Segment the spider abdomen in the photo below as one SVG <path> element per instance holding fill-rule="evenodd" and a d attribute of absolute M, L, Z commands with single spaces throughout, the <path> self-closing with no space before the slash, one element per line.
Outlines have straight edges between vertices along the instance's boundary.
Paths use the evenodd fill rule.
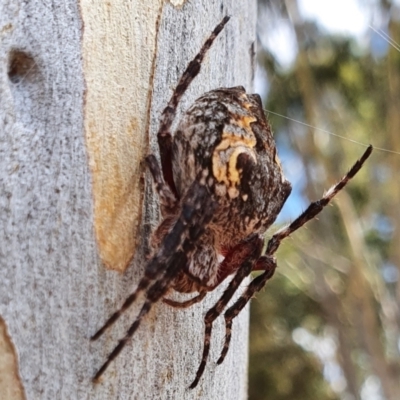
<path fill-rule="evenodd" d="M 174 180 L 178 193 L 181 197 L 201 172 L 219 205 L 209 228 L 215 233 L 218 246 L 231 247 L 255 232 L 263 233 L 274 221 L 291 191 L 290 183 L 285 179 L 276 152 L 276 148 L 270 127 L 262 109 L 261 101 L 258 95 L 248 95 L 243 87 L 222 88 L 208 92 L 194 102 L 182 118 L 173 139 L 173 170 Z"/>

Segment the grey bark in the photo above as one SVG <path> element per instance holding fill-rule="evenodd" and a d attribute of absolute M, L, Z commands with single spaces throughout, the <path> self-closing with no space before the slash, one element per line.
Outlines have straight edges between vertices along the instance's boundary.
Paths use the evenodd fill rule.
<path fill-rule="evenodd" d="M 222 292 L 220 288 L 207 297 L 204 302 L 185 311 L 172 309 L 161 304 L 155 306 L 130 343 L 106 372 L 101 383 L 93 385 L 91 378 L 138 312 L 139 301 L 100 341 L 92 343 L 88 339 L 134 289 L 143 272 L 149 233 L 158 221 L 157 198 L 152 192 L 149 174 L 140 168 L 132 177 L 135 181 L 145 178 L 143 202 L 139 209 L 136 233 L 136 252 L 124 275 L 107 269 L 101 258 L 96 239 L 94 203 L 99 195 L 93 187 L 95 172 L 88 143 L 86 97 L 93 82 L 93 75 L 88 75 L 82 48 L 84 10 L 112 6 L 114 2 L 104 3 L 81 0 L 80 4 L 70 0 L 30 1 L 0 0 L 0 296 L 0 313 L 14 347 L 22 389 L 17 392 L 29 399 L 245 399 L 247 377 L 248 309 L 235 321 L 231 349 L 224 364 L 217 367 L 215 363 L 222 345 L 224 324 L 219 320 L 215 325 L 211 356 L 203 378 L 195 390 L 188 389 L 198 367 L 203 344 L 203 316 Z M 256 2 L 194 0 L 177 7 L 168 2 L 160 3 L 154 75 L 145 79 L 151 83 L 152 97 L 148 96 L 147 112 L 136 118 L 148 118 L 147 131 L 151 152 L 157 152 L 155 136 L 160 114 L 183 70 L 223 15 L 231 15 L 231 21 L 211 49 L 201 73 L 184 97 L 182 110 L 203 93 L 217 87 L 242 85 L 252 91 L 256 9 Z M 128 106 L 139 95 L 143 77 L 131 76 L 135 91 L 126 89 Z M 142 29 L 135 33 L 143 36 L 143 47 L 147 46 L 146 19 L 135 19 Z M 112 34 L 117 42 L 127 40 L 104 26 L 104 36 Z M 103 96 L 105 103 L 113 102 L 106 90 Z M 106 112 L 103 117 L 107 123 L 112 116 Z M 146 142 L 142 156 L 148 151 Z"/>

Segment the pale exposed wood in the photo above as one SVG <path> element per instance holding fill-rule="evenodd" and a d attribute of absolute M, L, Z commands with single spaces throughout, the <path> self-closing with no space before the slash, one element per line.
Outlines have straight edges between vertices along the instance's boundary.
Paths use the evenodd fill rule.
<path fill-rule="evenodd" d="M 158 21 L 161 16 L 161 0 L 142 1 L 138 0 L 128 1 L 124 0 L 106 1 L 81 0 L 81 13 L 84 26 L 82 42 L 83 72 L 86 83 L 86 91 L 84 111 L 84 121 L 89 159 L 92 175 L 92 187 L 94 202 L 94 224 L 100 257 L 107 267 L 120 271 L 124 271 L 133 255 L 135 248 L 140 219 L 143 190 L 143 184 L 140 180 L 142 155 L 148 150 L 149 105 L 151 97 L 151 87 L 153 79 L 153 67 L 155 62 Z"/>
<path fill-rule="evenodd" d="M 0 399 L 13 400 L 24 400 L 25 398 L 22 385 L 18 375 L 18 367 L 17 358 L 11 341 L 8 335 L 4 321 L 0 317 Z"/>
<path fill-rule="evenodd" d="M 134 258 L 124 275 L 108 270 L 101 261 L 96 239 L 96 177 L 89 165 L 91 151 L 87 145 L 89 111 L 85 107 L 85 91 L 101 83 L 98 102 L 112 102 L 101 116 L 102 135 L 106 135 L 105 126 L 123 141 L 134 131 L 127 128 L 134 117 L 141 128 L 149 121 L 149 136 L 136 143 L 145 152 L 149 141 L 151 150 L 157 152 L 155 136 L 159 116 L 183 70 L 223 15 L 231 15 L 231 20 L 207 56 L 201 73 L 184 98 L 183 109 L 204 92 L 217 87 L 242 85 L 251 90 L 252 84 L 256 7 L 255 2 L 192 0 L 177 8 L 165 1 L 161 10 L 146 1 L 151 18 L 124 18 L 117 30 L 104 23 L 104 43 L 115 40 L 119 47 L 132 41 L 126 35 L 135 25 L 135 39 L 142 34 L 146 55 L 144 68 L 121 66 L 121 82 L 110 82 L 110 72 L 89 73 L 87 49 L 82 41 L 89 32 L 88 17 L 102 14 L 97 8 L 114 6 L 114 2 L 77 3 L 68 0 L 17 2 L 13 0 L 0 0 L 0 314 L 4 319 L 18 355 L 20 376 L 28 399 L 245 399 L 246 395 L 248 313 L 244 312 L 235 322 L 231 349 L 224 364 L 217 367 L 215 363 L 222 345 L 223 325 L 220 319 L 215 325 L 210 362 L 199 387 L 192 391 L 187 389 L 197 369 L 202 347 L 204 314 L 221 293 L 222 288 L 208 296 L 203 303 L 184 311 L 171 309 L 161 304 L 154 308 L 129 345 L 107 371 L 101 384 L 93 385 L 90 378 L 112 349 L 138 311 L 135 305 L 120 322 L 98 342 L 90 343 L 88 338 L 134 288 L 143 272 L 148 237 L 158 218 L 157 199 L 151 189 L 149 175 L 137 166 L 125 171 L 127 155 L 132 149 L 125 149 L 120 166 L 131 179 L 133 188 L 144 177 L 144 201 L 139 210 L 140 220 L 128 222 L 133 230 L 138 221 L 139 230 L 135 233 L 138 246 Z M 153 79 L 147 70 L 151 57 L 149 49 L 156 49 L 156 62 Z M 118 84 L 127 97 L 111 95 Z M 137 93 L 135 88 L 148 88 L 150 81 L 152 93 Z M 124 2 L 127 14 L 136 12 L 131 3 Z M 147 105 L 136 103 L 136 96 L 143 95 Z M 97 44 L 92 58 L 105 51 Z M 159 32 L 154 36 L 154 28 L 160 12 Z M 111 65 L 114 54 L 109 52 L 106 61 Z M 104 196 L 103 187 L 97 194 Z"/>

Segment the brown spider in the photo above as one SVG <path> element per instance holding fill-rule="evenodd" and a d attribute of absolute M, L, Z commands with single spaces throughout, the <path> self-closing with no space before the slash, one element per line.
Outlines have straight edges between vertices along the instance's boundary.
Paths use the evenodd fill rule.
<path fill-rule="evenodd" d="M 217 26 L 194 59 L 188 65 L 162 115 L 158 136 L 162 169 L 153 155 L 147 156 L 146 161 L 154 180 L 159 197 L 163 220 L 154 234 L 153 241 L 157 251 L 146 267 L 145 274 L 135 291 L 91 339 L 96 341 L 135 300 L 140 292 L 145 292 L 145 301 L 137 318 L 93 378 L 96 382 L 129 340 L 153 305 L 162 299 L 169 306 L 184 308 L 200 301 L 231 274 L 232 279 L 219 300 L 205 315 L 205 335 L 202 359 L 195 378 L 190 387 L 195 388 L 204 372 L 208 356 L 213 322 L 223 311 L 243 280 L 254 270 L 265 271 L 250 282 L 246 290 L 224 314 L 226 329 L 225 343 L 217 364 L 223 363 L 229 347 L 232 322 L 256 292 L 261 290 L 274 273 L 277 265 L 273 255 L 280 245 L 281 241 L 317 215 L 360 169 L 373 150 L 371 145 L 344 177 L 326 192 L 321 199 L 310 204 L 306 210 L 290 224 L 276 232 L 268 242 L 266 252 L 262 252 L 265 232 L 275 220 L 291 191 L 291 185 L 283 175 L 270 127 L 264 113 L 260 97 L 256 94 L 246 94 L 244 87 L 222 88 L 208 92 L 194 102 L 182 118 L 173 137 L 170 131 L 179 102 L 192 81 L 199 73 L 204 56 L 229 19 L 225 17 Z M 181 303 L 164 298 L 170 289 L 185 293 L 198 292 L 192 299 Z"/>

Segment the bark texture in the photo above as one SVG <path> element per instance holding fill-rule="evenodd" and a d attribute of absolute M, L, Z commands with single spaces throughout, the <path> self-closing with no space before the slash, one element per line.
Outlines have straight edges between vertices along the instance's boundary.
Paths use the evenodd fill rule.
<path fill-rule="evenodd" d="M 210 360 L 202 380 L 196 390 L 188 390 L 199 363 L 203 344 L 203 316 L 221 294 L 222 288 L 207 296 L 204 302 L 185 311 L 175 310 L 160 304 L 154 308 L 132 340 L 105 374 L 102 383 L 93 386 L 91 378 L 138 312 L 138 303 L 99 341 L 92 343 L 88 339 L 135 287 L 143 272 L 149 234 L 158 221 L 157 199 L 151 188 L 150 177 L 140 162 L 149 151 L 157 153 L 156 137 L 159 116 L 186 65 L 195 54 L 216 24 L 227 14 L 232 17 L 205 60 L 202 71 L 183 99 L 182 110 L 203 93 L 217 87 L 242 85 L 252 91 L 256 9 L 255 1 L 241 2 L 234 0 L 150 1 L 106 2 L 58 0 L 38 1 L 0 0 L 0 314 L 9 333 L 6 342 L 13 361 L 7 361 L 11 375 L 20 379 L 19 398 L 36 399 L 245 399 L 246 395 L 248 313 L 244 312 L 235 322 L 231 350 L 222 366 L 217 367 L 215 362 L 222 345 L 223 321 L 216 322 Z M 134 253 L 133 259 L 123 275 L 105 267 L 122 270 Z M 109 229 L 112 246 L 104 253 Z M 111 206 L 108 216 L 98 214 Z M 123 251 L 115 257 L 119 241 Z M 5 338 L 6 331 L 2 328 L 0 336 Z"/>

